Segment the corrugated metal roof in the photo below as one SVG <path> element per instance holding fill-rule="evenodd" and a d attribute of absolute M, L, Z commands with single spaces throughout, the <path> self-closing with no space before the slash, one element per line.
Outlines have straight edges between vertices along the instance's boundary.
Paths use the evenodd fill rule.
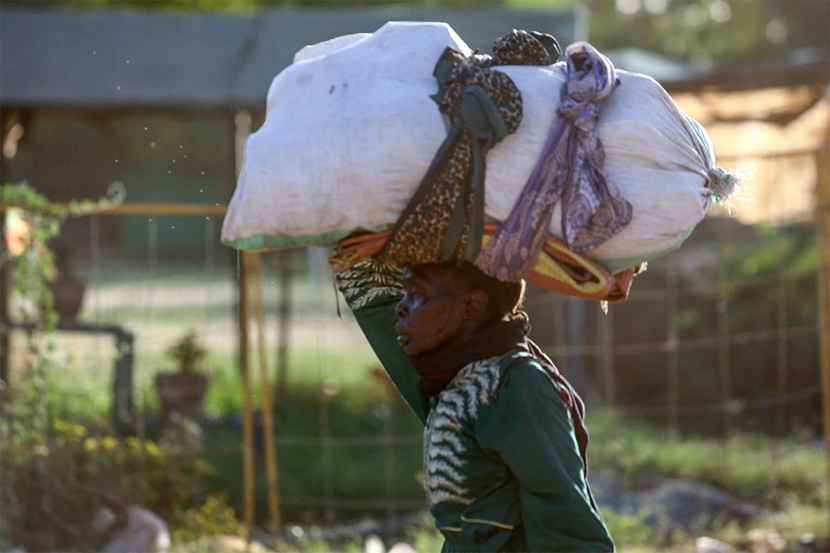
<path fill-rule="evenodd" d="M 0 8 L 0 106 L 86 108 L 172 107 L 207 108 L 262 107 L 272 78 L 292 61 L 294 53 L 304 46 L 345 34 L 375 31 L 389 20 L 447 21 L 470 46 L 489 52 L 493 40 L 514 28 L 553 33 L 564 46 L 576 39 L 580 11 L 574 9 L 518 10 L 495 8 L 467 10 L 414 7 L 308 10 L 273 8 L 245 16 L 211 13 L 153 12 L 123 9 L 107 10 L 39 10 L 14 6 Z"/>

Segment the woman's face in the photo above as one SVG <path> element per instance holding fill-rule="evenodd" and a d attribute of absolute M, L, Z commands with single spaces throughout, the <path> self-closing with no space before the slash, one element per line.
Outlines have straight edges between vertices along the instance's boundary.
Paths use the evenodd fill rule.
<path fill-rule="evenodd" d="M 398 318 L 395 328 L 398 343 L 408 356 L 416 356 L 449 348 L 458 345 L 471 337 L 475 327 L 475 321 L 470 319 L 467 304 L 468 293 L 464 291 L 450 274 L 439 266 L 430 264 L 404 268 L 403 272 L 404 296 L 398 304 L 395 311 Z"/>

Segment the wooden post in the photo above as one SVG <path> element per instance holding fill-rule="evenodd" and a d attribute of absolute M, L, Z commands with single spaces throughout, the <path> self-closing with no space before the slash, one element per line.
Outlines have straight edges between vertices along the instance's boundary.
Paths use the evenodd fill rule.
<path fill-rule="evenodd" d="M 672 255 L 667 259 L 666 292 L 665 298 L 666 304 L 666 336 L 668 381 L 668 402 L 669 408 L 668 419 L 668 427 L 671 434 L 675 437 L 680 436 L 680 366 L 679 343 L 679 314 L 677 256 Z"/>
<path fill-rule="evenodd" d="M 609 310 L 604 315 L 600 315 L 600 325 L 601 353 L 600 360 L 602 368 L 604 385 L 604 397 L 605 407 L 610 408 L 617 408 L 617 392 L 613 326 L 612 318 L 613 314 L 613 310 Z"/>
<path fill-rule="evenodd" d="M 241 251 L 238 255 L 239 307 L 240 360 L 243 385 L 243 480 L 244 520 L 248 539 L 250 540 L 253 532 L 255 517 L 254 488 L 255 462 L 254 437 L 254 420 L 252 390 L 250 374 L 249 337 L 249 288 L 250 252 Z"/>
<path fill-rule="evenodd" d="M 242 251 L 237 254 L 239 293 L 239 355 L 242 374 L 243 386 L 243 476 L 244 517 L 247 537 L 251 541 L 255 520 L 255 497 L 254 493 L 255 477 L 254 412 L 250 372 L 249 305 L 249 278 L 251 253 Z M 239 110 L 234 113 L 231 124 L 233 129 L 232 154 L 234 165 L 234 183 L 241 172 L 245 143 L 251 131 L 251 114 L 245 110 Z"/>
<path fill-rule="evenodd" d="M 288 360 L 289 327 L 291 315 L 291 252 L 285 251 L 278 254 L 277 259 L 279 286 L 279 293 L 277 351 L 277 375 L 275 391 L 278 404 L 280 400 L 284 397 L 287 386 L 289 366 Z"/>
<path fill-rule="evenodd" d="M 268 501 L 272 535 L 275 539 L 279 536 L 280 520 L 280 508 L 278 500 L 278 478 L 276 452 L 276 446 L 274 436 L 273 411 L 271 400 L 271 389 L 268 377 L 265 343 L 265 315 L 262 291 L 261 262 L 259 254 L 254 252 L 246 252 L 250 266 L 251 289 L 257 327 L 257 348 L 259 360 L 260 390 L 262 401 L 261 406 L 263 425 L 263 433 L 266 463 L 266 476 L 268 488 Z"/>
<path fill-rule="evenodd" d="M 733 436 L 733 409 L 730 367 L 730 354 L 731 344 L 729 310 L 729 285 L 722 261 L 725 257 L 723 236 L 719 236 L 718 245 L 718 260 L 719 258 L 717 281 L 718 296 L 717 303 L 717 343 L 719 383 L 721 387 L 719 397 L 723 410 L 723 437 L 726 441 Z"/>

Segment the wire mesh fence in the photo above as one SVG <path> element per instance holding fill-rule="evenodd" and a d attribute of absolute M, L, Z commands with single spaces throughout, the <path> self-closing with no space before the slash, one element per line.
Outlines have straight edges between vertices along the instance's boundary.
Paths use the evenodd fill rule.
<path fill-rule="evenodd" d="M 534 336 L 585 397 L 591 410 L 605 407 L 684 435 L 724 438 L 740 432 L 760 432 L 779 437 L 800 435 L 808 448 L 821 434 L 820 336 L 818 294 L 818 258 L 814 224 L 809 220 L 771 226 L 745 226 L 727 218 L 713 217 L 704 222 L 683 248 L 652 263 L 636 280 L 630 298 L 603 313 L 598 304 L 532 288 L 526 301 Z M 340 312 L 324 250 L 314 249 L 262 255 L 263 343 L 250 342 L 253 358 L 263 352 L 276 419 L 277 458 L 281 478 L 279 500 L 288 521 L 334 523 L 370 513 L 387 517 L 424 508 L 418 476 L 421 432 L 390 388 L 347 310 Z M 51 341 L 64 409 L 85 409 L 99 416 L 108 412 L 124 433 L 153 438 L 164 424 L 153 385 L 154 374 L 171 367 L 164 353 L 179 336 L 193 329 L 209 348 L 205 368 L 212 378 L 205 413 L 204 455 L 220 468 L 233 501 L 241 505 L 243 401 L 237 256 L 215 241 L 217 218 L 195 215 L 203 224 L 201 247 L 171 254 L 160 246 L 159 227 L 177 225 L 161 216 L 143 216 L 147 240 L 144 256 L 108 251 L 101 240 L 101 215 L 86 218 L 87 246 L 77 251 L 88 288 L 78 322 L 65 321 Z M 257 485 L 260 517 L 265 510 L 262 388 L 254 377 L 250 394 L 254 410 Z M 9 356 L 11 380 L 23 377 L 28 328 L 12 328 Z M 131 367 L 123 368 L 118 332 L 132 336 Z M 294 483 L 291 471 L 301 469 L 313 476 Z"/>
<path fill-rule="evenodd" d="M 64 320 L 56 333 L 41 333 L 16 316 L 21 298 L 14 296 L 5 330 L 11 339 L 4 355 L 9 382 L 26 378 L 28 336 L 49 341 L 56 395 L 48 399 L 56 414 L 80 411 L 99 419 L 108 417 L 121 434 L 157 439 L 169 421 L 162 415 L 154 383 L 157 373 L 173 368 L 167 351 L 176 340 L 192 329 L 209 350 L 203 369 L 211 378 L 202 421 L 201 455 L 216 469 L 212 485 L 222 490 L 239 510 L 250 509 L 257 525 L 268 527 L 269 491 L 267 452 L 274 447 L 279 470 L 278 499 L 283 524 L 336 524 L 370 515 L 385 520 L 425 508 L 420 478 L 421 430 L 389 384 L 348 310 L 339 305 L 325 249 L 308 249 L 262 254 L 258 279 L 260 312 L 246 312 L 242 305 L 240 256 L 219 244 L 216 205 L 188 211 L 172 206 L 148 206 L 121 214 L 99 214 L 72 220 L 65 231 L 72 239 L 78 274 L 87 282 L 82 311 L 76 320 Z M 827 259 L 821 227 L 827 206 L 763 223 L 746 224 L 722 211 L 709 216 L 678 250 L 654 261 L 635 281 L 629 299 L 603 312 L 598 303 L 530 288 L 526 302 L 535 338 L 584 397 L 590 411 L 613 410 L 622 421 L 644 421 L 675 436 L 721 440 L 726 448 L 730 437 L 751 432 L 793 440 L 806 450 L 818 448 L 822 433 L 822 340 L 826 341 L 821 321 Z M 269 446 L 263 408 L 265 396 L 273 401 L 275 447 Z M 114 224 L 131 237 L 127 246 L 115 246 L 108 236 Z M 757 462 L 775 465 L 782 453 L 773 443 Z M 251 472 L 254 496 L 246 497 L 245 472 Z M 246 337 L 240 321 L 247 318 L 256 332 Z M 726 453 L 711 460 L 712 466 L 733 462 Z M 257 378 L 260 368 L 268 374 L 266 383 Z M 246 424 L 246 404 L 255 412 Z M 248 363 L 248 388 L 242 376 Z"/>

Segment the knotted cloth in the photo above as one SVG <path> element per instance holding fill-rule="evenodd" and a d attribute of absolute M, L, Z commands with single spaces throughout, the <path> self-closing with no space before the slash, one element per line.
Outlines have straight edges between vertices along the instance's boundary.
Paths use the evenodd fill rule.
<path fill-rule="evenodd" d="M 558 44 L 552 36 L 539 33 L 514 30 L 495 42 L 492 56 L 477 54 L 467 57 L 448 46 L 439 59 L 433 73 L 439 83 L 439 92 L 431 97 L 451 122 L 450 129 L 414 195 L 400 216 L 378 257 L 381 262 L 398 265 L 447 261 L 476 260 L 481 248 L 484 219 L 485 154 L 506 136 L 517 129 L 522 119 L 521 93 L 511 79 L 502 72 L 491 70 L 492 66 L 505 64 L 548 65 L 556 61 L 560 51 Z"/>
<path fill-rule="evenodd" d="M 565 51 L 566 80 L 556 119 L 536 166 L 510 214 L 501 224 L 476 261 L 476 265 L 486 273 L 502 280 L 513 281 L 527 278 L 531 275 L 545 241 L 556 201 L 562 200 L 562 233 L 569 248 L 578 253 L 595 247 L 611 238 L 630 222 L 633 212 L 632 205 L 622 197 L 618 188 L 603 175 L 604 151 L 596 130 L 602 103 L 619 84 L 613 64 L 587 42 L 577 42 L 569 46 Z"/>
<path fill-rule="evenodd" d="M 635 275 L 646 269 L 644 263 L 612 274 L 600 264 L 584 255 L 572 251 L 553 235 L 548 234 L 533 273 L 526 280 L 546 289 L 582 298 L 618 303 L 627 299 Z M 335 273 L 347 272 L 357 263 L 378 253 L 383 247 L 391 232 L 389 230 L 376 233 L 361 233 L 342 240 L 336 245 L 336 253 L 328 259 Z M 485 224 L 483 244 L 496 232 L 497 224 Z"/>

